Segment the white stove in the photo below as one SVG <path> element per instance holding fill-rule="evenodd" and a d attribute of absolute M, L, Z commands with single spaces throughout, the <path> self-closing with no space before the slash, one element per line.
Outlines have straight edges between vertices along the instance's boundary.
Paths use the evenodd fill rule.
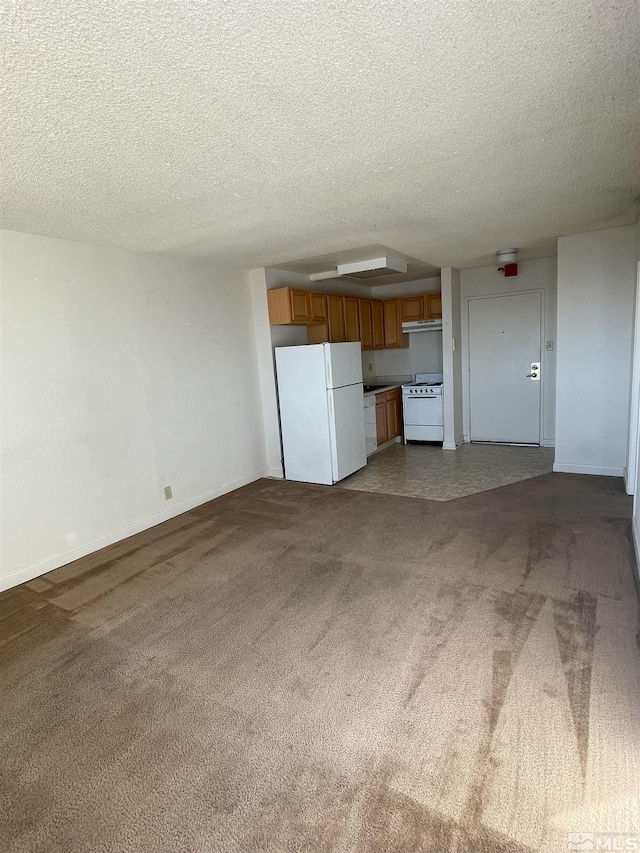
<path fill-rule="evenodd" d="M 402 385 L 404 435 L 404 442 L 413 441 L 443 442 L 443 373 L 425 373 L 415 375 L 413 382 Z"/>

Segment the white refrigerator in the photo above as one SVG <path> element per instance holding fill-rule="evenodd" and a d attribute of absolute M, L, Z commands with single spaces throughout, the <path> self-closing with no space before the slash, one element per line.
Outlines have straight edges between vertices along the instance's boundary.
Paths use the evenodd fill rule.
<path fill-rule="evenodd" d="M 275 353 L 285 476 L 289 480 L 331 485 L 366 465 L 366 455 L 361 350 L 359 343 L 322 344 L 276 348 Z"/>

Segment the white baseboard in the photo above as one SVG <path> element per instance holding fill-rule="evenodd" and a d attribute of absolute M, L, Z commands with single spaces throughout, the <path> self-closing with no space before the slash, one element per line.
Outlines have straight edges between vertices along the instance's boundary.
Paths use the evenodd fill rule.
<path fill-rule="evenodd" d="M 632 535 L 636 560 L 636 571 L 638 575 L 638 579 L 640 582 L 640 512 L 632 518 Z"/>
<path fill-rule="evenodd" d="M 555 447 L 555 440 L 553 439 L 542 439 L 541 444 L 540 446 L 545 447 Z"/>
<path fill-rule="evenodd" d="M 269 469 L 265 468 L 256 472 L 185 501 L 171 507 L 146 519 L 131 524 L 93 540 L 0 577 L 0 592 L 26 582 L 110 545 L 151 528 L 207 502 L 264 477 L 268 476 Z"/>
<path fill-rule="evenodd" d="M 623 477 L 624 467 L 608 467 L 584 465 L 577 465 L 569 463 L 554 462 L 553 471 L 563 473 L 573 473 L 594 475 Z"/>
<path fill-rule="evenodd" d="M 393 445 L 402 441 L 401 437 L 399 436 L 391 439 L 384 443 L 377 446 L 375 450 L 368 454 L 367 458 L 368 458 L 378 452 L 392 446 Z"/>
<path fill-rule="evenodd" d="M 460 436 L 455 437 L 454 441 L 443 441 L 443 449 L 450 450 L 455 450 L 459 447 L 465 443 L 464 436 L 460 435 Z"/>
<path fill-rule="evenodd" d="M 282 466 L 275 467 L 268 467 L 268 477 L 273 478 L 284 479 L 284 474 Z"/>

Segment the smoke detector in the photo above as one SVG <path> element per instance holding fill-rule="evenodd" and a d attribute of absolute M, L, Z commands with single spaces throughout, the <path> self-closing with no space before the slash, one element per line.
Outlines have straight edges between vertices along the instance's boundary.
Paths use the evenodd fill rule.
<path fill-rule="evenodd" d="M 498 271 L 504 273 L 505 277 L 517 276 L 518 272 L 517 267 L 517 254 L 518 250 L 515 247 L 510 249 L 499 250 L 497 253 L 497 262 L 502 265 L 498 267 Z"/>
<path fill-rule="evenodd" d="M 497 260 L 499 264 L 513 263 L 517 262 L 517 253 L 518 251 L 515 247 L 510 249 L 505 249 L 497 251 Z"/>

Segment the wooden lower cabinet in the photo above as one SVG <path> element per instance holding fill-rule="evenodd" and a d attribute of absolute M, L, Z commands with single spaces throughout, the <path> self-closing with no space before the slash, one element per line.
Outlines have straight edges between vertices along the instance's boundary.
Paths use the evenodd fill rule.
<path fill-rule="evenodd" d="M 387 400 L 385 404 L 386 409 L 387 431 L 388 439 L 394 438 L 400 435 L 401 433 L 398 416 L 398 402 L 395 397 Z"/>
<path fill-rule="evenodd" d="M 386 403 L 384 400 L 385 394 L 376 395 L 376 432 L 377 444 L 378 446 L 384 443 L 388 440 L 388 434 L 386 410 Z"/>
<path fill-rule="evenodd" d="M 376 433 L 378 446 L 402 434 L 402 406 L 401 389 L 397 388 L 376 395 Z"/>

